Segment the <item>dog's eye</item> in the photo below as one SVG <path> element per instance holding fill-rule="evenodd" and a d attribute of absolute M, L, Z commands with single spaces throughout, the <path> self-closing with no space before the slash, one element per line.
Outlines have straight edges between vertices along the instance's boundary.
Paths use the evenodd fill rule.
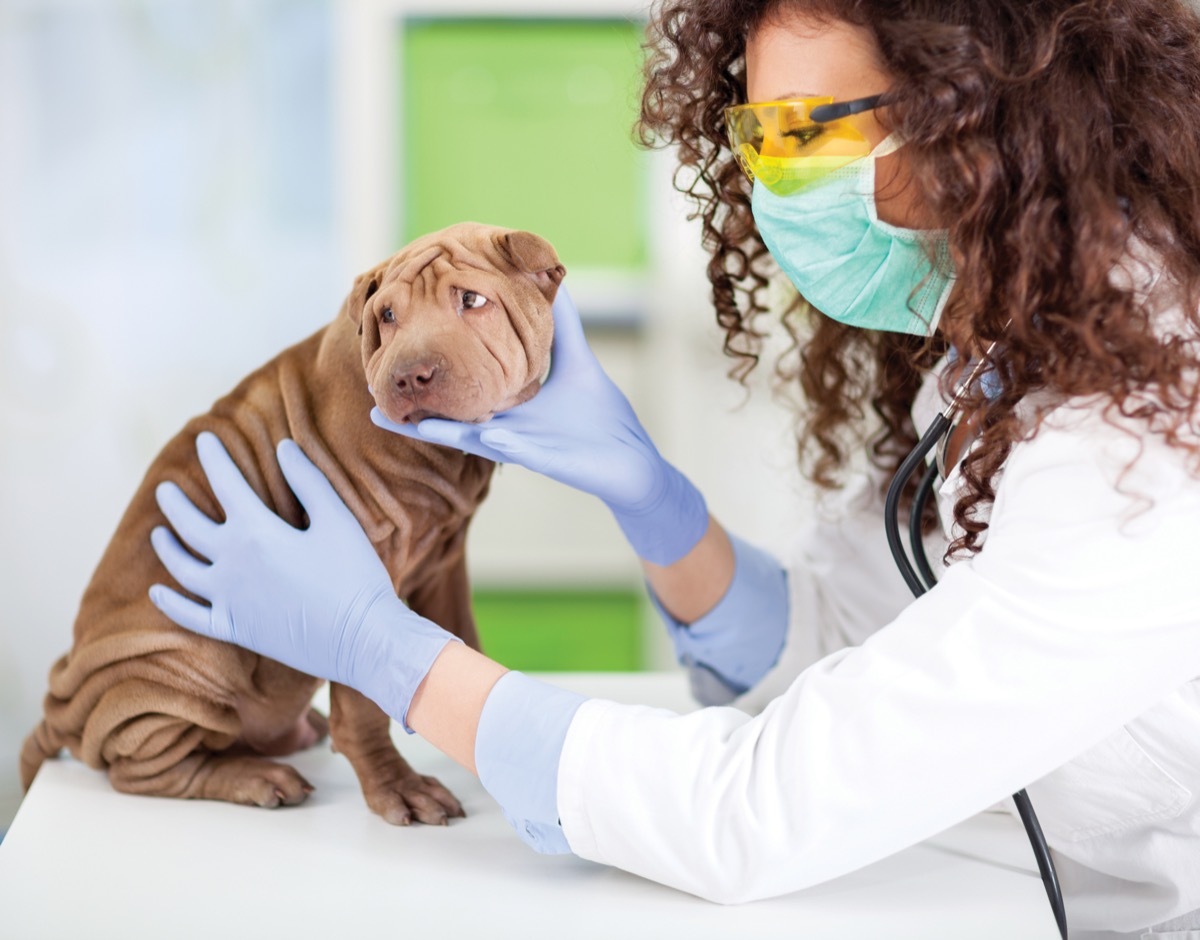
<path fill-rule="evenodd" d="M 382 322 L 389 323 L 395 323 L 395 317 L 391 307 L 386 307 L 382 313 L 381 318 Z"/>
<path fill-rule="evenodd" d="M 477 309 L 488 303 L 488 298 L 473 291 L 466 290 L 462 294 L 462 309 Z"/>

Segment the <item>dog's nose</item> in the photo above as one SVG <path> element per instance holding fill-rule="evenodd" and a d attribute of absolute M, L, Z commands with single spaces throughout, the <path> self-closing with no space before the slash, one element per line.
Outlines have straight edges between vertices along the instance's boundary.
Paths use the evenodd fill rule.
<path fill-rule="evenodd" d="M 438 365 L 434 362 L 418 362 L 399 366 L 393 374 L 395 386 L 403 393 L 410 394 L 419 392 L 430 386 L 438 372 Z"/>

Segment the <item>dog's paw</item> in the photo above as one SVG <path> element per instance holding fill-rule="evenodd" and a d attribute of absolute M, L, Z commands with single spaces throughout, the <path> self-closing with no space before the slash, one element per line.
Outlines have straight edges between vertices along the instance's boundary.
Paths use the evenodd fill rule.
<path fill-rule="evenodd" d="M 229 780 L 230 794 L 224 798 L 234 802 L 268 808 L 297 805 L 303 802 L 314 788 L 300 773 L 290 766 L 259 760 L 247 765 L 243 773 Z"/>
<path fill-rule="evenodd" d="M 410 825 L 413 820 L 432 825 L 446 825 L 450 817 L 465 817 L 465 812 L 459 802 L 435 777 L 410 773 L 394 780 L 382 782 L 363 789 L 369 808 L 393 825 Z"/>

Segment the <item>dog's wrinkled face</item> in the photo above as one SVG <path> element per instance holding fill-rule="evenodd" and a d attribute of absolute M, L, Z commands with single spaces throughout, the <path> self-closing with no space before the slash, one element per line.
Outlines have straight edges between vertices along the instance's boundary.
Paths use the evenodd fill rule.
<path fill-rule="evenodd" d="M 565 271 L 548 241 L 530 233 L 464 222 L 417 239 L 375 269 L 358 277 L 342 311 L 359 325 L 366 378 L 379 410 L 395 423 L 414 422 L 433 416 L 478 423 L 531 397 L 537 391 L 548 368 L 553 328 L 551 305 Z"/>

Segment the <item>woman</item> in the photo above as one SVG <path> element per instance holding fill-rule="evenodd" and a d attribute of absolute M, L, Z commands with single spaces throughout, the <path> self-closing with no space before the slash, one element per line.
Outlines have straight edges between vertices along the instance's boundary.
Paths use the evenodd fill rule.
<path fill-rule="evenodd" d="M 592 358 L 567 297 L 557 302 L 554 374 L 534 400 L 479 427 L 430 420 L 395 430 L 526 466 L 604 499 L 630 540 L 702 702 L 742 705 L 677 715 L 577 697 L 504 669 L 403 608 L 358 524 L 292 442 L 280 445 L 280 462 L 313 522 L 299 533 L 266 512 L 212 437 L 197 446 L 229 521 L 218 527 L 165 483 L 159 501 L 181 538 L 213 564 L 196 561 L 162 528 L 153 543 L 172 575 L 211 608 L 156 585 L 152 597 L 178 623 L 359 689 L 479 776 L 530 843 L 606 862 L 717 901 L 739 901 L 791 891 L 863 866 L 950 826 L 1028 785 L 1057 860 L 1074 936 L 1200 935 L 1200 910 L 1200 586 L 1190 559 L 1200 504 L 1195 426 L 1200 223 L 1200 22 L 1173 0 L 959 0 L 668 0 L 654 15 L 641 131 L 679 145 L 683 187 L 699 201 L 717 312 L 731 350 L 753 364 L 755 328 L 774 261 L 805 298 L 788 320 L 801 342 L 798 381 L 808 400 L 800 448 L 817 483 L 847 486 L 840 517 L 813 524 L 788 567 L 726 533 L 684 476 L 660 457 L 625 400 Z M 936 502 L 950 544 L 942 582 L 913 603 L 884 547 L 881 495 L 891 471 L 956 388 L 963 396 Z M 846 468 L 864 445 L 872 470 L 863 480 Z"/>

